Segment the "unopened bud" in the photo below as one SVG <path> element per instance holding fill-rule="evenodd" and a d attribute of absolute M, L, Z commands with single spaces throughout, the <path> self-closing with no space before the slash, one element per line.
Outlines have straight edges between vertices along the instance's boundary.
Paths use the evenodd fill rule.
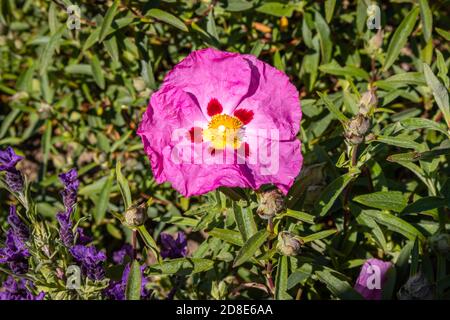
<path fill-rule="evenodd" d="M 131 206 L 125 213 L 124 218 L 124 224 L 132 228 L 138 227 L 144 224 L 145 221 L 147 216 L 146 213 L 146 203 L 144 202 L 143 204 Z"/>
<path fill-rule="evenodd" d="M 420 272 L 409 278 L 405 285 L 402 286 L 397 294 L 399 300 L 432 300 L 434 296 L 433 291 L 433 287 L 428 280 L 423 274 L 424 273 Z"/>
<path fill-rule="evenodd" d="M 345 133 L 345 137 L 350 143 L 355 145 L 358 144 L 362 143 L 364 139 L 364 137 L 369 130 L 370 126 L 370 120 L 363 115 L 361 114 L 357 114 L 356 116 L 352 118 L 348 124 L 348 126 Z"/>
<path fill-rule="evenodd" d="M 274 189 L 276 190 L 267 191 L 261 194 L 259 205 L 257 209 L 257 213 L 260 217 L 264 219 L 268 219 L 272 217 L 285 211 L 286 209 L 284 197 L 282 193 L 278 189 Z"/>
<path fill-rule="evenodd" d="M 379 49 L 381 48 L 383 39 L 383 30 L 381 29 L 379 29 L 377 33 L 369 40 L 367 48 L 367 51 L 370 56 L 374 56 L 380 51 Z"/>
<path fill-rule="evenodd" d="M 445 233 L 440 233 L 442 234 L 436 234 L 430 237 L 429 240 L 430 245 L 434 251 L 438 252 L 436 253 L 447 254 L 450 250 L 450 235 Z"/>
<path fill-rule="evenodd" d="M 283 231 L 279 233 L 278 237 L 277 250 L 282 254 L 288 256 L 294 256 L 300 253 L 303 242 L 299 237 L 290 232 L 284 231 Z"/>
<path fill-rule="evenodd" d="M 365 92 L 362 96 L 359 102 L 359 113 L 365 116 L 367 116 L 371 111 L 378 103 L 378 99 L 375 90 L 371 89 L 371 90 Z"/>

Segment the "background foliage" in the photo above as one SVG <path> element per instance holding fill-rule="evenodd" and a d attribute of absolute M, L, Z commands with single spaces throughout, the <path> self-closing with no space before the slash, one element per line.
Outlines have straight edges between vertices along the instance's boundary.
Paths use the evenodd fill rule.
<path fill-rule="evenodd" d="M 0 5 L 0 149 L 10 145 L 27 158 L 20 165 L 28 180 L 38 219 L 54 230 L 56 213 L 63 208 L 58 192 L 62 188 L 56 175 L 73 167 L 80 171 L 81 185 L 75 218 L 93 236 L 95 247 L 111 252 L 130 240 L 131 231 L 117 219 L 127 209 L 127 202 L 138 203 L 151 199 L 145 229 L 151 242 L 162 231 L 185 230 L 189 239 L 189 260 L 167 261 L 159 265 L 149 249 L 147 260 L 153 265 L 146 270 L 155 298 L 164 298 L 172 287 L 178 286 L 177 298 L 195 299 L 256 298 L 298 299 L 361 298 L 352 288 L 363 262 L 371 256 L 393 262 L 395 267 L 383 293 L 386 298 L 395 299 L 397 290 L 420 269 L 433 285 L 438 298 L 449 297 L 448 247 L 435 247 L 434 236 L 448 233 L 450 195 L 449 160 L 450 141 L 449 80 L 448 76 L 450 28 L 449 1 L 385 1 L 381 2 L 381 31 L 366 29 L 368 3 L 364 1 L 289 1 L 283 2 L 252 0 L 205 1 L 81 1 L 1 0 Z M 288 211 L 274 219 L 274 231 L 255 213 L 259 195 L 248 190 L 230 194 L 227 190 L 189 199 L 183 198 L 166 184 L 157 185 L 151 176 L 151 171 L 136 130 L 151 93 L 157 89 L 167 71 L 192 51 L 204 47 L 253 54 L 286 73 L 301 93 L 303 116 L 300 135 L 305 165 L 287 200 Z M 289 229 L 304 241 L 301 255 L 293 257 L 283 256 L 275 250 L 276 232 Z M 358 115 L 365 96 L 376 106 L 366 117 L 371 124 L 369 131 L 358 134 L 363 141 L 355 143 L 349 121 Z M 98 298 L 87 293 L 71 295 L 53 284 L 41 269 L 34 268 L 39 287 L 49 291 L 48 298 Z M 68 30 L 66 7 L 77 4 L 81 10 L 80 30 Z M 8 205 L 16 201 L 2 189 L 0 220 L 5 230 Z M 139 238 L 141 253 L 147 257 L 146 242 Z M 131 196 L 121 196 L 128 180 Z M 270 293 L 269 273 L 275 284 L 274 293 Z M 59 261 L 47 261 L 50 272 Z"/>

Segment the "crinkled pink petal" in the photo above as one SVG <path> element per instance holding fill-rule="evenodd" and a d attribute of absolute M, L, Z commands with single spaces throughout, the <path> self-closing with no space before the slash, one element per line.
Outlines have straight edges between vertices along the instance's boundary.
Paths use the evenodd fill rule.
<path fill-rule="evenodd" d="M 362 267 L 359 275 L 354 287 L 365 299 L 370 300 L 381 300 L 382 296 L 382 290 L 383 286 L 387 280 L 387 272 L 392 266 L 391 262 L 387 262 L 377 259 L 373 258 L 367 260 Z M 379 279 L 375 278 L 379 277 Z"/>
<path fill-rule="evenodd" d="M 144 148 L 149 157 L 155 178 L 158 183 L 169 181 L 173 187 L 185 196 L 200 195 L 222 186 L 258 189 L 263 184 L 273 184 L 286 194 L 300 171 L 303 160 L 301 155 L 300 142 L 296 137 L 301 119 L 301 112 L 298 92 L 283 73 L 251 56 L 219 51 L 214 49 L 204 49 L 192 53 L 175 67 L 166 77 L 160 90 L 154 93 L 138 130 L 144 144 Z M 244 154 L 236 155 L 237 151 L 228 149 L 211 151 L 211 146 L 208 141 L 192 141 L 189 137 L 193 128 L 206 128 L 211 117 L 207 113 L 207 104 L 214 98 L 223 106 L 223 114 L 233 115 L 234 110 L 245 109 L 241 114 L 247 117 L 243 130 L 242 143 L 248 145 L 247 158 Z M 215 163 L 224 155 L 231 155 L 231 162 Z M 266 135 L 267 131 L 275 131 L 275 135 Z"/>

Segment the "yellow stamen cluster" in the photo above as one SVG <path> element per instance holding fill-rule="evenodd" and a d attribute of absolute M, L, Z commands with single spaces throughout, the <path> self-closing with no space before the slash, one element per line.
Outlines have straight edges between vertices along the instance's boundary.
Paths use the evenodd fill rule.
<path fill-rule="evenodd" d="M 203 139 L 206 141 L 210 141 L 214 149 L 223 150 L 228 146 L 234 149 L 238 149 L 240 147 L 241 143 L 239 135 L 241 127 L 244 125 L 238 118 L 229 115 L 223 114 L 219 114 L 212 117 L 210 122 L 207 128 L 203 130 Z"/>

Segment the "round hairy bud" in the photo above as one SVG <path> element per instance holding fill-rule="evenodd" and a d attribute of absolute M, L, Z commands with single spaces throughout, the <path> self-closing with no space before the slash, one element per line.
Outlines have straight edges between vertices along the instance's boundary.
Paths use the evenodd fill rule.
<path fill-rule="evenodd" d="M 432 300 L 434 296 L 433 291 L 433 287 L 428 280 L 423 274 L 424 273 L 420 272 L 409 278 L 407 282 L 401 287 L 397 294 L 399 300 Z"/>
<path fill-rule="evenodd" d="M 358 114 L 350 120 L 346 129 L 345 133 L 345 137 L 347 141 L 354 145 L 362 143 L 364 141 L 364 137 L 370 128 L 370 119 L 361 114 Z"/>
<path fill-rule="evenodd" d="M 146 209 L 146 203 L 144 202 L 143 204 L 131 206 L 128 210 L 126 210 L 124 217 L 124 224 L 132 228 L 138 227 L 144 224 L 147 216 Z"/>
<path fill-rule="evenodd" d="M 440 233 L 442 234 L 436 234 L 430 237 L 429 239 L 429 243 L 432 249 L 436 252 L 443 254 L 447 254 L 450 250 L 450 235 L 445 233 Z"/>
<path fill-rule="evenodd" d="M 286 209 L 284 197 L 282 193 L 278 189 L 274 189 L 276 190 L 267 191 L 261 194 L 259 205 L 257 209 L 257 212 L 260 217 L 264 219 L 268 219 L 272 217 L 285 211 Z"/>
<path fill-rule="evenodd" d="M 294 234 L 290 232 L 284 231 L 283 231 L 278 234 L 278 238 L 277 249 L 281 254 L 288 256 L 294 256 L 300 253 L 303 242 L 299 237 Z"/>

